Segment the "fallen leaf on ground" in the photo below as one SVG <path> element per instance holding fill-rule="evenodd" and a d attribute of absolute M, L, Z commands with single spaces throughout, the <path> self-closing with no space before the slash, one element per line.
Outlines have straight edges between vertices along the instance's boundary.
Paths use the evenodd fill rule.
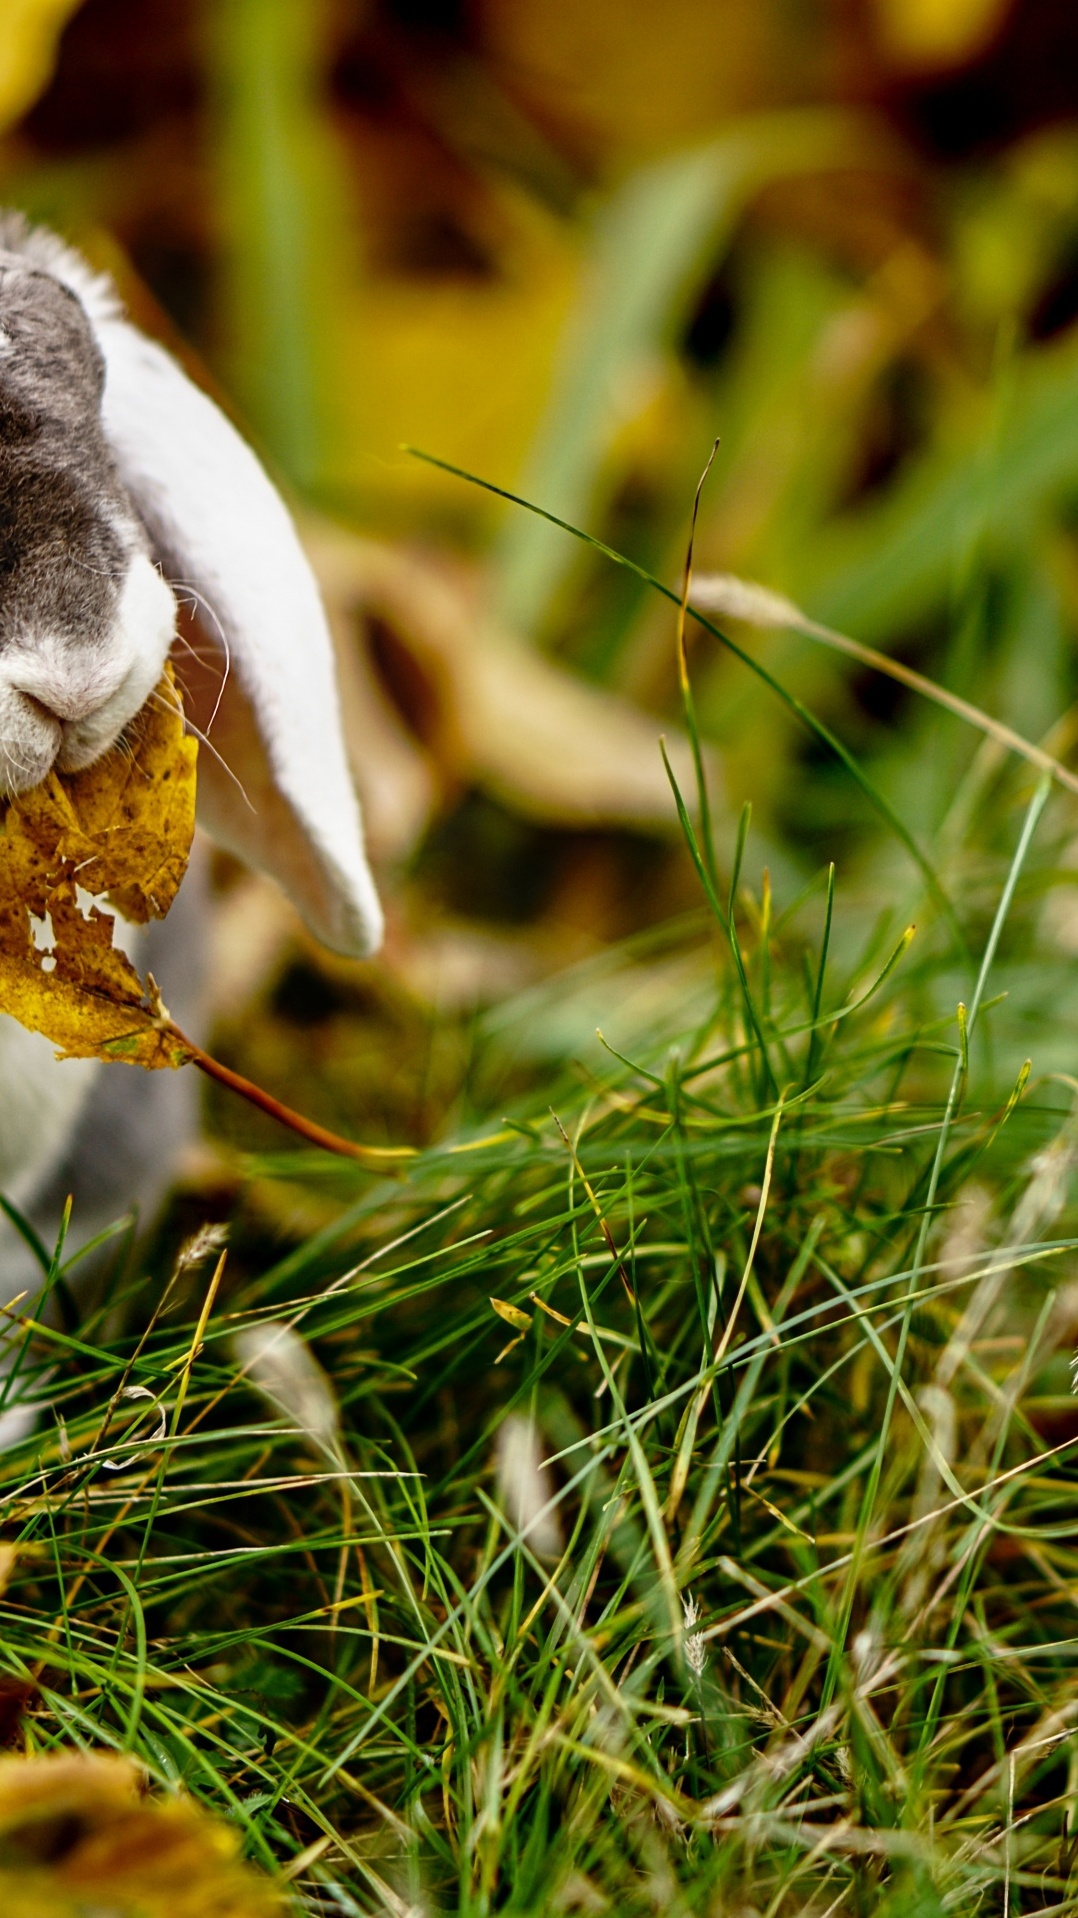
<path fill-rule="evenodd" d="M 54 771 L 35 789 L 0 803 L 0 1009 L 51 1040 L 63 1057 L 118 1059 L 148 1067 L 180 1066 L 191 1056 L 164 1021 L 155 988 L 145 986 L 133 964 L 114 942 L 118 916 L 141 925 L 168 912 L 186 869 L 194 829 L 197 741 L 185 734 L 182 709 L 169 673 L 124 740 L 87 770 L 67 776 Z"/>
<path fill-rule="evenodd" d="M 131 1761 L 112 1754 L 61 1752 L 25 1758 L 0 1757 L 0 1904 L 7 1918 L 88 1918 L 91 1913 L 114 1918 L 283 1918 L 289 1907 L 283 1894 L 241 1860 L 239 1834 L 206 1814 L 186 1795 L 158 1799 L 143 1795 L 143 1776 Z"/>
<path fill-rule="evenodd" d="M 606 689 L 582 681 L 497 626 L 485 611 L 474 579 L 465 570 L 418 553 L 367 540 L 311 518 L 304 526 L 305 544 L 330 607 L 373 614 L 404 653 L 407 679 L 423 683 L 426 752 L 451 780 L 479 784 L 525 816 L 556 826 L 676 830 L 676 811 L 658 748 L 659 733 L 666 731 L 669 755 L 680 786 L 691 789 L 694 774 L 690 745 L 684 733 Z M 713 755 L 704 749 L 714 792 L 721 792 L 721 777 Z M 363 727 L 360 748 L 371 750 L 366 708 L 355 715 Z"/>

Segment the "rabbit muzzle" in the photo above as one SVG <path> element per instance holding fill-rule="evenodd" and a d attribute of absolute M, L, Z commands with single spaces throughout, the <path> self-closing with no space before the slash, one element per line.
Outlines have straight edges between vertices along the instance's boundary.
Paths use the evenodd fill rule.
<path fill-rule="evenodd" d="M 58 637 L 55 632 L 30 633 L 0 648 L 0 793 L 13 796 L 37 785 L 53 768 L 70 773 L 89 767 L 119 740 L 156 688 L 175 633 L 176 607 L 172 592 L 145 553 L 132 553 L 112 612 L 97 633 Z"/>

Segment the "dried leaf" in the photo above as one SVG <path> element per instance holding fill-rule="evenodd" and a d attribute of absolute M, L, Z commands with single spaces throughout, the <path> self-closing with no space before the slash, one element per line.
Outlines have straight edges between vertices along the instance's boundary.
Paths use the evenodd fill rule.
<path fill-rule="evenodd" d="M 520 1308 L 499 1298 L 491 1297 L 490 1304 L 497 1315 L 514 1328 L 525 1331 L 529 1329 L 532 1323 L 532 1316 Z"/>
<path fill-rule="evenodd" d="M 233 1349 L 249 1382 L 277 1414 L 294 1422 L 320 1450 L 334 1455 L 339 1445 L 339 1411 L 333 1388 L 323 1369 L 295 1329 L 285 1322 L 268 1320 L 240 1329 L 233 1341 Z"/>
<path fill-rule="evenodd" d="M 496 1477 L 499 1501 L 508 1519 L 539 1558 L 556 1558 L 560 1554 L 563 1542 L 559 1517 L 553 1502 L 555 1487 L 551 1477 L 544 1478 L 545 1465 L 534 1421 L 511 1413 L 499 1429 L 496 1448 Z"/>
<path fill-rule="evenodd" d="M 289 1908 L 283 1895 L 241 1860 L 239 1834 L 207 1816 L 186 1796 L 160 1800 L 142 1795 L 143 1777 L 132 1762 L 114 1755 L 63 1752 L 27 1758 L 0 1757 L 0 1901 L 6 1918 L 88 1918 L 91 1911 L 114 1918 L 281 1918 Z"/>
<path fill-rule="evenodd" d="M 473 579 L 460 568 L 309 522 L 305 530 L 307 548 L 331 605 L 357 607 L 377 616 L 406 651 L 415 675 L 425 680 L 431 711 L 426 749 L 454 780 L 478 783 L 526 816 L 561 826 L 675 827 L 676 812 L 658 748 L 659 719 L 605 689 L 582 682 L 500 628 L 485 613 Z M 688 739 L 677 727 L 666 726 L 668 752 L 680 785 L 690 787 L 694 776 Z M 711 753 L 706 755 L 714 791 L 722 790 L 718 770 Z M 368 751 L 369 729 L 364 726 L 362 748 Z"/>
<path fill-rule="evenodd" d="M 167 1025 L 152 981 L 147 989 L 127 956 L 113 943 L 117 913 L 139 924 L 167 913 L 186 869 L 194 827 L 197 742 L 185 734 L 181 707 L 169 674 L 142 712 L 130 736 L 89 769 L 73 775 L 52 774 L 34 790 L 3 802 L 0 812 L 0 1009 L 53 1041 L 62 1056 L 119 1059 L 149 1067 L 179 1066 L 191 1054 Z"/>

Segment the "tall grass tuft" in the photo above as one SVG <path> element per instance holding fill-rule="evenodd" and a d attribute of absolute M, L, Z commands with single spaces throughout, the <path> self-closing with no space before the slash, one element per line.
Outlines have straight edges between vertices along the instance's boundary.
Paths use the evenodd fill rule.
<path fill-rule="evenodd" d="M 286 1877 L 309 1912 L 718 1912 L 1068 1910 L 1077 1896 L 1073 1463 L 1078 1424 L 1067 1376 L 1078 1321 L 1068 1185 L 1078 1146 L 1070 1092 L 1021 1073 L 1007 1086 L 981 1049 L 984 1033 L 1009 1016 L 993 995 L 1035 945 L 1048 850 L 1037 851 L 1045 789 L 1011 813 L 1011 850 L 960 1003 L 942 1004 L 952 976 L 893 925 L 853 948 L 830 874 L 785 908 L 749 885 L 745 832 L 725 900 L 698 859 L 712 911 L 527 996 L 480 1032 L 477 1108 L 399 1184 L 342 1167 L 337 1221 L 263 1270 L 240 1231 L 221 1271 L 216 1236 L 74 1320 L 21 1319 L 20 1390 L 42 1404 L 38 1428 L 0 1462 L 6 1531 L 17 1557 L 3 1604 L 0 1664 L 28 1746 L 109 1746 L 134 1753 L 162 1786 L 182 1784 L 242 1823 L 253 1857 Z M 521 1049 L 600 991 L 610 1003 L 608 1034 L 544 1067 L 527 1096 L 498 1105 Z M 259 1168 L 295 1180 L 309 1162 L 292 1156 Z"/>

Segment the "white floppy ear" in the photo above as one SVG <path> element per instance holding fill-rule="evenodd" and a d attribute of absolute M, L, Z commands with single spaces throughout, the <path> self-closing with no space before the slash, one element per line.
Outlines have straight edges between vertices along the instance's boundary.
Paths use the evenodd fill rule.
<path fill-rule="evenodd" d="M 180 674 L 196 703 L 195 721 L 209 733 L 212 749 L 199 755 L 199 814 L 208 831 L 221 845 L 278 880 L 323 943 L 355 956 L 378 947 L 383 919 L 365 856 L 357 802 L 347 763 L 330 637 L 318 589 L 287 509 L 259 462 L 218 408 L 190 381 L 170 355 L 114 312 L 100 310 L 92 316 L 107 368 L 102 421 L 120 473 L 181 601 L 186 587 L 199 604 L 201 651 L 213 642 L 210 670 L 192 675 L 193 660 L 177 661 Z"/>

